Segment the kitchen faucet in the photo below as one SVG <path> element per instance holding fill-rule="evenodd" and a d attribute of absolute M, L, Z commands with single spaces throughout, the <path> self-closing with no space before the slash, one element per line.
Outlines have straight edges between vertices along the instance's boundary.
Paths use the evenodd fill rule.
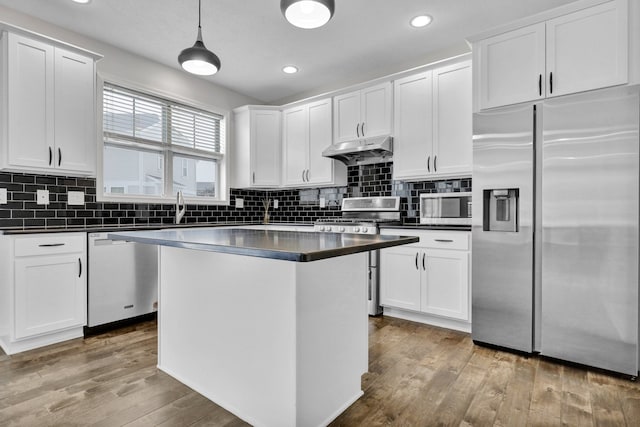
<path fill-rule="evenodd" d="M 186 207 L 183 196 L 182 192 L 181 190 L 177 192 L 176 204 L 175 221 L 176 224 L 179 224 L 186 212 Z"/>

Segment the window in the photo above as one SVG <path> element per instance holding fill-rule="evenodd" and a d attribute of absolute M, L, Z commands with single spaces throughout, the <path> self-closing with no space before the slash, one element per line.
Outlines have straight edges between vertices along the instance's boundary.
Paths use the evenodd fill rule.
<path fill-rule="evenodd" d="M 103 90 L 103 148 L 102 193 L 105 198 L 173 199 L 178 191 L 182 191 L 185 196 L 205 200 L 221 200 L 221 172 L 224 160 L 224 116 L 184 105 L 175 102 L 105 83 Z"/>

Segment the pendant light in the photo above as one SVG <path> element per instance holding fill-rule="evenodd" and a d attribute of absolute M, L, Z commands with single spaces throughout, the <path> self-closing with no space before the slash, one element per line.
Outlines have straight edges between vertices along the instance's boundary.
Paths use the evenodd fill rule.
<path fill-rule="evenodd" d="M 286 19 L 294 26 L 305 29 L 311 29 L 320 27 L 326 24 L 332 17 L 335 9 L 334 0 L 281 0 L 280 4 L 281 10 Z"/>
<path fill-rule="evenodd" d="M 198 0 L 199 5 L 198 18 L 198 29 L 197 40 L 193 46 L 185 49 L 178 55 L 178 60 L 183 69 L 190 73 L 198 75 L 212 75 L 219 71 L 221 67 L 220 59 L 212 52 L 207 49 L 202 41 L 201 22 L 201 0 Z"/>

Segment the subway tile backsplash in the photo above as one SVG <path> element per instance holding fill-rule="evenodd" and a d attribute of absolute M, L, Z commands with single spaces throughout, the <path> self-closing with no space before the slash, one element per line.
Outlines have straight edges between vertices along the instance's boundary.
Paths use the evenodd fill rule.
<path fill-rule="evenodd" d="M 194 224 L 233 222 L 261 222 L 264 216 L 263 198 L 278 199 L 279 209 L 273 209 L 273 202 L 269 210 L 270 220 L 274 222 L 312 222 L 321 217 L 340 216 L 340 208 L 343 197 L 400 196 L 403 221 L 409 224 L 419 223 L 419 194 L 425 192 L 454 192 L 471 190 L 471 178 L 441 181 L 413 182 L 392 181 L 393 164 L 389 162 L 370 165 L 348 167 L 348 181 L 346 187 L 270 190 L 230 189 L 231 206 L 207 205 L 188 205 L 183 222 Z M 96 181 L 92 178 L 78 178 L 18 173 L 0 172 L 0 188 L 7 188 L 8 203 L 0 205 L 0 229 L 70 229 L 112 227 L 144 227 L 173 224 L 175 211 L 174 204 L 100 202 L 96 200 Z M 81 191 L 85 193 L 85 205 L 71 205 L 67 203 L 67 191 Z M 36 190 L 49 190 L 49 205 L 39 205 L 36 202 Z M 244 209 L 235 209 L 235 200 L 238 196 L 244 199 Z M 320 198 L 324 199 L 325 207 L 320 209 Z"/>

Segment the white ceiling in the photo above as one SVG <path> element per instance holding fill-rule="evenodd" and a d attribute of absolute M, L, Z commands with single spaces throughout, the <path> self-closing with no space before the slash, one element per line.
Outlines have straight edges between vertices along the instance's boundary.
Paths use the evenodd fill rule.
<path fill-rule="evenodd" d="M 421 65 L 446 52 L 463 52 L 467 50 L 464 38 L 492 27 L 573 1 L 566 0 L 335 0 L 336 10 L 331 22 L 319 29 L 303 30 L 292 26 L 280 15 L 279 0 L 202 0 L 202 26 L 205 45 L 220 57 L 223 66 L 218 74 L 205 78 L 217 84 L 267 103 L 278 103 L 318 91 L 353 84 Z M 197 0 L 93 0 L 87 5 L 79 5 L 69 0 L 0 0 L 2 5 L 178 69 L 177 57 L 180 51 L 194 44 L 197 30 Z M 407 24 L 413 16 L 424 13 L 432 15 L 435 21 L 424 29 L 414 29 Z M 280 70 L 286 64 L 295 64 L 301 71 L 288 76 Z"/>

